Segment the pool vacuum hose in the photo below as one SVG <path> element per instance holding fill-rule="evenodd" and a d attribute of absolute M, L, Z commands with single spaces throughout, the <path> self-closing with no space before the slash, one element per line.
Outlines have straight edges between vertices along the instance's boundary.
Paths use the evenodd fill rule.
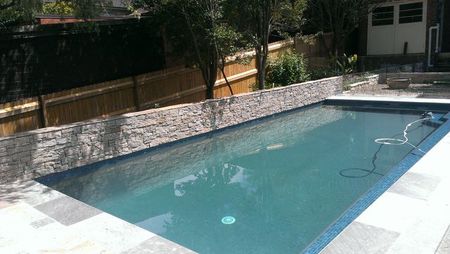
<path fill-rule="evenodd" d="M 383 176 L 382 174 L 376 172 L 377 167 L 376 165 L 376 161 L 378 158 L 378 154 L 381 150 L 384 145 L 394 145 L 398 146 L 406 144 L 411 146 L 424 154 L 425 152 L 413 144 L 409 143 L 408 132 L 409 128 L 414 125 L 420 122 L 428 121 L 433 119 L 433 115 L 432 112 L 425 112 L 422 116 L 422 118 L 409 123 L 405 127 L 403 131 L 403 139 L 389 138 L 379 138 L 374 140 L 375 143 L 380 144 L 379 148 L 374 154 L 371 161 L 372 167 L 373 168 L 369 170 L 364 168 L 348 168 L 340 170 L 339 173 L 342 176 L 348 178 L 363 178 L 373 174 Z M 355 172 L 362 172 L 362 174 L 355 174 Z M 397 133 L 394 137 L 398 135 Z"/>

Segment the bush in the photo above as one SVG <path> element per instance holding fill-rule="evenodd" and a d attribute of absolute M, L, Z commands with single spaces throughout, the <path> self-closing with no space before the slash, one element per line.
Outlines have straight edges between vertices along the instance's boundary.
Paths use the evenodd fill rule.
<path fill-rule="evenodd" d="M 64 1 L 59 1 L 55 2 L 45 3 L 43 6 L 43 14 L 60 15 L 74 15 L 74 7 L 73 3 Z"/>
<path fill-rule="evenodd" d="M 347 56 L 345 53 L 342 57 L 333 57 L 331 58 L 328 66 L 321 67 L 312 69 L 311 72 L 311 78 L 314 80 L 335 76 L 348 75 L 353 73 L 357 70 L 357 66 L 358 56 L 356 55 Z"/>
<path fill-rule="evenodd" d="M 291 85 L 291 84 L 304 82 L 310 80 L 310 74 L 307 69 L 307 63 L 303 56 L 297 54 L 293 52 L 286 52 L 279 57 L 275 60 L 269 63 L 267 79 L 267 83 L 270 87 Z"/>

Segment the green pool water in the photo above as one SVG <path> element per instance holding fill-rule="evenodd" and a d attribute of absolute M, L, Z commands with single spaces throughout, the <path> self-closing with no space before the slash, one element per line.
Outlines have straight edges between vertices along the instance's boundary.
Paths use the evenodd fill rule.
<path fill-rule="evenodd" d="M 122 160 L 110 161 L 88 169 L 83 169 L 47 182 L 51 187 L 66 194 L 200 253 L 259 253 L 300 253 L 362 195 L 414 149 L 411 145 L 417 145 L 436 128 L 421 121 L 408 128 L 409 145 L 383 145 L 373 142 L 378 138 L 403 138 L 403 131 L 408 123 L 421 119 L 424 112 L 353 108 L 321 105 L 270 118 L 236 128 L 132 156 Z M 420 151 L 416 151 L 417 157 L 422 155 Z"/>

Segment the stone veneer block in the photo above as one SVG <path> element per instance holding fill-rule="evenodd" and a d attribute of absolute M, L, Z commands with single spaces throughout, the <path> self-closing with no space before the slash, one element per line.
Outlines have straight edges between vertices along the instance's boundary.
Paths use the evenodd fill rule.
<path fill-rule="evenodd" d="M 85 204 L 72 198 L 68 197 L 61 197 L 36 206 L 34 207 L 38 210 L 57 221 L 66 226 L 68 226 L 87 219 L 92 217 L 101 213 L 101 211 Z"/>
<path fill-rule="evenodd" d="M 8 137 L 0 138 L 0 184 L 17 180 L 28 180 L 77 167 L 128 154 L 167 143 L 198 135 L 290 110 L 322 101 L 329 97 L 342 92 L 342 77 L 333 77 L 284 87 L 233 96 L 226 98 L 209 100 L 197 103 L 179 105 L 162 108 L 130 113 L 105 119 L 97 119 L 56 127 L 52 127 L 25 132 Z"/>

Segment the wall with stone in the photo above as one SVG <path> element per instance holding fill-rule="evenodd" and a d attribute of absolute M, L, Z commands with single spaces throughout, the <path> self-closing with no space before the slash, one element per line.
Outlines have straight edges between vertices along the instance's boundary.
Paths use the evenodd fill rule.
<path fill-rule="evenodd" d="M 450 80 L 450 72 L 401 72 L 397 73 L 381 73 L 380 76 L 380 84 L 385 84 L 388 77 L 389 78 L 410 78 L 412 83 L 415 84 L 424 84 L 431 83 L 434 81 L 443 81 Z"/>
<path fill-rule="evenodd" d="M 192 104 L 187 104 L 126 114 L 104 120 L 94 120 L 67 125 L 36 130 L 0 139 L 0 183 L 18 180 L 27 180 L 53 173 L 62 171 L 143 150 L 148 148 L 198 135 L 278 113 L 322 101 L 328 97 L 342 92 L 342 77 L 331 78 L 297 84 L 286 87 L 278 88 Z"/>
<path fill-rule="evenodd" d="M 350 85 L 345 88 L 352 91 L 350 92 L 361 91 L 365 91 L 370 90 L 375 86 L 379 84 L 380 75 L 376 74 L 374 75 L 372 75 L 367 77 L 366 76 L 364 81 L 353 83 Z"/>

